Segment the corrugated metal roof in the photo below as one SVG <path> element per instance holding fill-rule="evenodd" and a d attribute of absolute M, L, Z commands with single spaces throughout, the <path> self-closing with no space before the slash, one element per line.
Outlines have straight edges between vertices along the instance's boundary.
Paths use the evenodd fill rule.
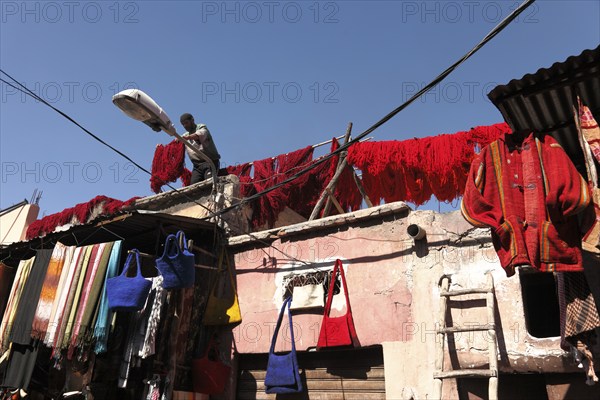
<path fill-rule="evenodd" d="M 508 84 L 497 86 L 488 95 L 493 104 L 499 109 L 507 123 L 515 130 L 534 130 L 551 134 L 565 149 L 580 172 L 586 176 L 582 152 L 578 142 L 576 128 L 574 122 L 574 109 L 575 99 L 578 94 L 585 105 L 589 107 L 596 118 L 600 119 L 600 46 L 592 50 L 585 50 L 580 55 L 567 58 L 564 62 L 558 62 L 547 68 L 542 68 L 533 74 L 527 74 L 520 79 L 511 80 Z"/>
<path fill-rule="evenodd" d="M 155 254 L 164 239 L 166 234 L 175 233 L 179 230 L 184 230 L 188 239 L 194 239 L 195 244 L 208 250 L 214 245 L 214 229 L 222 230 L 213 223 L 194 218 L 153 212 L 133 211 L 116 216 L 108 217 L 100 217 L 90 223 L 74 226 L 67 230 L 54 232 L 41 238 L 36 238 L 29 241 L 14 243 L 0 249 L 0 259 L 10 256 L 6 263 L 10 264 L 21 259 L 35 255 L 35 249 L 44 248 L 51 248 L 55 242 L 59 241 L 68 246 L 93 244 L 125 239 L 125 245 L 127 249 L 136 248 L 143 252 Z"/>

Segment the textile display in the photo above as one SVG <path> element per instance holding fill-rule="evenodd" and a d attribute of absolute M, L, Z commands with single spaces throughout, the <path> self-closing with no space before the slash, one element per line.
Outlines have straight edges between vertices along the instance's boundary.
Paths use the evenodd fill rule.
<path fill-rule="evenodd" d="M 12 268 L 0 261 L 0 320 L 2 319 L 4 314 L 10 293 L 11 289 L 16 273 L 16 269 Z"/>
<path fill-rule="evenodd" d="M 166 298 L 167 293 L 163 286 L 163 276 L 158 276 L 152 279 L 152 287 L 147 302 L 146 307 L 149 307 L 147 317 L 144 321 L 144 325 L 141 329 L 144 334 L 144 339 L 138 354 L 143 359 L 155 354 L 155 347 L 156 337 L 161 317 L 161 311 Z"/>
<path fill-rule="evenodd" d="M 220 353 L 218 347 L 215 342 L 211 340 L 208 345 L 204 355 L 200 358 L 192 360 L 192 371 L 194 392 L 208 394 L 222 394 L 231 373 L 231 367 L 223 363 L 220 358 Z"/>
<path fill-rule="evenodd" d="M 81 251 L 79 259 L 75 265 L 75 270 L 72 284 L 69 290 L 65 307 L 65 313 L 62 315 L 59 328 L 60 328 L 59 332 L 55 341 L 55 349 L 63 349 L 68 347 L 76 316 L 81 292 L 83 287 L 89 263 L 93 248 L 93 245 L 89 245 L 84 247 Z"/>
<path fill-rule="evenodd" d="M 36 255 L 28 278 L 21 296 L 22 301 L 20 301 L 16 312 L 11 332 L 9 336 L 9 340 L 14 343 L 25 345 L 29 345 L 32 341 L 31 336 L 32 325 L 37 307 L 37 302 L 28 299 L 39 299 L 42 288 L 53 250 L 52 249 L 36 250 Z"/>
<path fill-rule="evenodd" d="M 302 286 L 295 286 L 293 289 L 293 300 L 291 306 L 291 310 L 307 309 L 323 307 L 324 305 L 324 289 L 323 284 L 309 284 Z"/>
<path fill-rule="evenodd" d="M 163 287 L 168 290 L 186 288 L 193 286 L 195 279 L 195 265 L 194 254 L 188 250 L 187 242 L 184 231 L 179 230 L 176 235 L 171 234 L 167 236 L 164 245 L 164 251 L 161 257 L 156 260 L 156 266 L 163 278 Z"/>
<path fill-rule="evenodd" d="M 109 259 L 113 244 L 113 242 L 103 243 L 95 245 L 92 254 L 96 251 L 93 261 L 92 269 L 88 268 L 86 279 L 78 307 L 78 311 L 70 345 L 69 348 L 68 357 L 70 360 L 75 348 L 84 344 L 88 344 L 91 339 L 91 329 L 93 333 L 92 317 L 96 308 L 100 292 L 104 284 L 104 280 Z"/>
<path fill-rule="evenodd" d="M 29 386 L 39 350 L 39 341 L 32 341 L 32 343 L 27 345 L 13 343 L 10 350 L 10 353 L 2 382 L 0 386 L 15 389 L 20 388 L 27 390 Z"/>
<path fill-rule="evenodd" d="M 582 225 L 582 229 L 584 233 L 583 240 L 583 248 L 596 253 L 600 252 L 600 189 L 598 185 L 598 174 L 595 161 L 600 161 L 600 129 L 590 109 L 582 103 L 580 97 L 577 98 L 578 108 L 574 111 L 575 123 L 577 130 L 579 142 L 583 152 L 590 190 L 592 196 L 593 212 L 590 212 L 590 217 L 583 222 L 590 222 Z"/>
<path fill-rule="evenodd" d="M 334 266 L 328 289 L 327 303 L 325 307 L 317 346 L 317 350 L 323 349 L 328 347 L 347 346 L 351 345 L 358 348 L 360 345 L 355 328 L 349 299 L 349 295 L 343 267 L 341 260 L 337 259 Z M 338 272 L 341 280 L 346 302 L 346 311 L 344 315 L 336 317 L 331 317 L 330 314 L 334 288 Z"/>
<path fill-rule="evenodd" d="M 212 287 L 207 303 L 203 321 L 203 325 L 223 325 L 241 322 L 242 318 L 234 278 L 228 256 L 224 248 L 221 252 L 218 263 L 217 277 Z M 226 272 L 229 277 L 222 277 Z M 226 287 L 229 281 L 229 288 Z M 223 264 L 227 265 L 223 269 Z"/>
<path fill-rule="evenodd" d="M 139 251 L 133 248 L 128 255 L 123 270 L 121 274 L 108 280 L 106 283 L 107 296 L 109 305 L 109 310 L 124 311 L 136 311 L 143 308 L 151 288 L 152 282 L 143 277 L 141 271 L 141 265 Z M 127 273 L 131 266 L 134 255 L 137 269 L 137 274 L 133 277 L 128 277 Z"/>
<path fill-rule="evenodd" d="M 585 359 L 586 373 L 589 385 L 598 382 L 598 378 L 595 374 L 592 349 L 595 341 L 592 337 L 594 330 L 600 327 L 600 318 L 595 301 L 583 272 L 566 272 L 557 274 L 557 282 L 560 316 L 561 338 L 561 348 L 567 352 L 572 347 L 578 350 Z"/>
<path fill-rule="evenodd" d="M 275 393 L 279 394 L 292 393 L 298 393 L 303 391 L 303 387 L 299 372 L 293 328 L 292 316 L 290 310 L 290 305 L 293 298 L 289 297 L 284 300 L 271 342 L 265 379 L 265 392 L 269 394 Z M 288 313 L 290 337 L 291 341 L 291 351 L 284 354 L 275 354 L 275 346 L 280 328 L 286 308 Z"/>
<path fill-rule="evenodd" d="M 106 283 L 105 283 L 102 292 L 99 306 L 98 315 L 94 329 L 94 337 L 96 338 L 95 353 L 99 354 L 107 351 L 107 346 L 109 330 L 109 324 L 112 318 L 112 313 L 109 309 L 108 300 L 106 290 Z M 117 275 L 120 262 L 120 257 L 122 244 L 121 240 L 114 242 L 111 252 L 105 276 L 105 282 L 110 279 Z"/>
<path fill-rule="evenodd" d="M 65 261 L 71 262 L 67 259 L 69 252 L 71 255 L 75 248 L 70 248 L 59 242 L 55 246 L 52 253 L 40 294 L 32 326 L 32 337 L 35 339 L 44 339 L 52 311 L 53 304 L 60 280 L 62 276 L 62 272 Z"/>
<path fill-rule="evenodd" d="M 591 198 L 587 183 L 581 176 L 561 146 L 549 135 L 530 133 L 506 135 L 484 148 L 472 164 L 461 206 L 462 215 L 471 224 L 478 227 L 491 227 L 493 243 L 501 264 L 508 276 L 514 275 L 516 265 L 531 265 L 541 272 L 555 272 L 582 271 L 581 238 L 577 215 L 589 206 Z"/>
<path fill-rule="evenodd" d="M 0 326 L 0 354 L 5 352 L 9 346 L 9 336 L 12 330 L 13 323 L 17 309 L 21 300 L 21 296 L 26 282 L 29 276 L 35 257 L 20 261 L 17 270 L 15 278 L 12 285 L 7 304 Z"/>
<path fill-rule="evenodd" d="M 66 254 L 60 278 L 52 306 L 51 314 L 46 332 L 43 339 L 44 344 L 52 348 L 54 343 L 60 319 L 65 310 L 64 309 L 67 294 L 72 281 L 72 277 L 73 273 L 72 264 L 77 261 L 81 253 L 82 247 L 68 247 L 67 250 L 70 254 Z"/>

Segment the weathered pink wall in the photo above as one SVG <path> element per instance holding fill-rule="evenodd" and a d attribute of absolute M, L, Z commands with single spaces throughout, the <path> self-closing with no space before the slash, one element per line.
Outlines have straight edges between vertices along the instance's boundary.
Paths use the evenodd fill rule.
<path fill-rule="evenodd" d="M 244 320 L 233 331 L 238 353 L 268 352 L 272 336 L 282 302 L 282 282 L 285 275 L 325 269 L 332 270 L 336 258 L 340 258 L 343 262 L 357 334 L 362 346 L 380 344 L 384 341 L 402 341 L 409 340 L 405 327 L 411 320 L 411 293 L 408 287 L 409 278 L 398 256 L 411 250 L 412 244 L 399 236 L 397 224 L 381 224 L 381 219 L 371 225 L 366 221 L 361 227 L 351 227 L 341 231 L 330 232 L 326 236 L 321 232 L 300 235 L 285 241 L 278 239 L 271 244 L 289 256 L 254 241 L 250 249 L 234 249 L 239 301 Z M 294 328 L 297 350 L 305 350 L 316 345 L 321 324 L 323 309 L 293 312 Z M 289 349 L 290 339 L 285 318 L 277 348 L 278 350 Z M 342 293 L 335 296 L 331 315 L 338 316 L 345 301 Z M 294 261 L 291 257 L 313 264 L 305 266 Z"/>

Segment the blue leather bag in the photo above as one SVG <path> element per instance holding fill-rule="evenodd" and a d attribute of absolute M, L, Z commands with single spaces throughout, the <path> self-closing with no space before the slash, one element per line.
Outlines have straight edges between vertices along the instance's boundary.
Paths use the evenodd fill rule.
<path fill-rule="evenodd" d="M 303 391 L 303 387 L 299 372 L 294 338 L 292 318 L 290 311 L 290 305 L 293 298 L 289 297 L 283 303 L 271 343 L 265 380 L 266 394 L 276 393 L 280 394 L 291 393 L 298 393 Z M 287 307 L 289 319 L 289 326 L 292 350 L 285 354 L 275 354 L 274 350 L 278 334 L 286 307 Z"/>
<path fill-rule="evenodd" d="M 195 266 L 194 254 L 189 251 L 187 245 L 187 241 L 183 231 L 178 231 L 176 235 L 171 234 L 167 236 L 164 247 L 164 251 L 162 256 L 156 260 L 156 266 L 163 278 L 163 288 L 168 290 L 186 288 L 193 286 L 195 281 Z M 180 241 L 183 242 L 183 246 L 179 245 Z"/>
<path fill-rule="evenodd" d="M 122 273 L 116 277 L 110 278 L 106 281 L 106 292 L 109 308 L 110 310 L 121 311 L 136 311 L 141 310 L 144 306 L 152 285 L 151 281 L 143 277 L 141 273 L 141 267 L 139 251 L 133 248 L 128 255 Z M 134 254 L 136 258 L 137 274 L 133 277 L 128 277 L 127 273 L 130 267 Z"/>

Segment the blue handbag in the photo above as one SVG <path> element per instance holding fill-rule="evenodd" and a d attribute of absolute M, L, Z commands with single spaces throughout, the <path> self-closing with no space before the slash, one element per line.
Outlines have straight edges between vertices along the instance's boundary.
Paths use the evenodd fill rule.
<path fill-rule="evenodd" d="M 109 308 L 110 310 L 121 311 L 136 311 L 141 310 L 144 306 L 152 285 L 151 281 L 143 277 L 141 273 L 141 267 L 139 251 L 133 248 L 128 255 L 122 273 L 116 277 L 110 278 L 106 281 L 106 292 Z M 134 255 L 135 253 L 137 268 L 137 274 L 133 277 L 128 277 L 127 273 L 130 267 Z"/>
<path fill-rule="evenodd" d="M 162 285 L 165 290 L 187 288 L 193 286 L 195 281 L 195 266 L 194 254 L 189 251 L 187 245 L 187 241 L 183 231 L 178 231 L 176 235 L 171 234 L 167 236 L 164 247 L 164 251 L 162 256 L 156 260 L 156 266 L 160 273 L 163 277 L 163 281 Z M 183 241 L 183 246 L 179 246 L 180 241 Z"/>
<path fill-rule="evenodd" d="M 298 393 L 303 391 L 303 386 L 300 378 L 294 338 L 292 318 L 290 311 L 290 304 L 293 298 L 289 297 L 283 303 L 271 343 L 265 380 L 266 392 L 268 394 L 276 393 L 280 394 L 291 393 Z M 275 354 L 274 350 L 278 334 L 287 305 L 289 320 L 289 326 L 292 350 L 285 354 Z"/>

